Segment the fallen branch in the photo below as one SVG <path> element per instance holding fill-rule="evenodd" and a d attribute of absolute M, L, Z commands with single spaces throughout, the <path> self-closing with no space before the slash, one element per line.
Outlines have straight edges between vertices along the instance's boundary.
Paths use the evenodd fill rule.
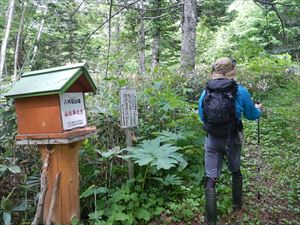
<path fill-rule="evenodd" d="M 50 158 L 50 153 L 48 153 L 44 162 L 42 170 L 41 179 L 41 193 L 39 197 L 36 214 L 35 213 L 35 217 L 31 225 L 38 225 L 41 219 L 43 213 L 43 209 L 45 197 L 47 190 L 47 183 L 48 173 L 48 169 Z"/>
<path fill-rule="evenodd" d="M 60 177 L 61 173 L 59 171 L 57 175 L 56 175 L 54 187 L 52 193 L 50 206 L 47 219 L 46 224 L 47 225 L 51 225 L 52 223 L 52 217 L 56 201 L 57 197 L 58 187 L 59 187 Z"/>

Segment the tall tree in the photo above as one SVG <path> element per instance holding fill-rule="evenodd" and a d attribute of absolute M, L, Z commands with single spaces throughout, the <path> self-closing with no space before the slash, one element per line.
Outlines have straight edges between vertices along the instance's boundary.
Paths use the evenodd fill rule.
<path fill-rule="evenodd" d="M 42 12 L 42 16 L 38 29 L 36 36 L 36 38 L 35 40 L 33 52 L 30 65 L 33 66 L 35 62 L 36 57 L 38 50 L 39 44 L 43 30 L 45 22 L 45 15 L 47 14 L 48 8 L 46 4 L 40 7 Z"/>
<path fill-rule="evenodd" d="M 153 39 L 151 49 L 152 47 L 152 56 L 151 71 L 152 71 L 159 65 L 160 51 L 160 38 L 161 34 L 160 27 L 160 21 L 161 9 L 160 11 L 162 0 L 154 0 L 154 4 L 156 8 L 156 9 L 154 12 L 154 22 L 155 24 L 153 33 L 152 37 Z"/>
<path fill-rule="evenodd" d="M 181 69 L 183 73 L 185 75 L 192 72 L 195 66 L 196 41 L 196 37 L 197 15 L 197 5 L 196 0 L 184 0 L 183 16 L 182 33 L 181 55 Z"/>
<path fill-rule="evenodd" d="M 141 74 L 145 74 L 146 70 L 145 63 L 145 35 L 144 18 L 145 10 L 143 2 L 143 0 L 140 2 L 139 3 L 139 25 L 140 25 L 138 33 L 139 34 L 138 36 L 139 40 L 138 43 L 139 50 L 138 54 L 139 58 L 139 71 Z"/>
<path fill-rule="evenodd" d="M 18 31 L 16 41 L 15 53 L 14 60 L 14 71 L 12 80 L 15 81 L 17 80 L 17 71 L 20 67 L 19 62 L 18 64 L 18 60 L 20 49 L 20 45 L 21 35 L 23 30 L 24 22 L 24 17 L 26 6 L 27 4 L 25 0 L 22 4 L 22 10 L 20 22 Z"/>
<path fill-rule="evenodd" d="M 3 72 L 6 56 L 6 51 L 8 40 L 9 35 L 12 22 L 15 1 L 14 0 L 10 0 L 7 12 L 6 23 L 5 31 L 4 36 L 2 42 L 0 56 L 0 79 L 2 78 Z"/>

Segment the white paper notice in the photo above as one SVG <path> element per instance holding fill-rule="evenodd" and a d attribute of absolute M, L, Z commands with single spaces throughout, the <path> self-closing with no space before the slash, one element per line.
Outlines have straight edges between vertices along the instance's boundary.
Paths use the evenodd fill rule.
<path fill-rule="evenodd" d="M 74 128 L 86 126 L 87 124 L 86 114 L 85 110 L 84 103 L 83 93 L 64 93 L 64 94 L 60 96 L 61 112 L 63 124 L 63 129 L 65 130 L 69 130 Z"/>
<path fill-rule="evenodd" d="M 121 128 L 123 128 L 136 127 L 138 124 L 138 113 L 137 104 L 136 91 L 137 90 L 133 89 L 122 88 L 120 92 L 121 108 Z"/>

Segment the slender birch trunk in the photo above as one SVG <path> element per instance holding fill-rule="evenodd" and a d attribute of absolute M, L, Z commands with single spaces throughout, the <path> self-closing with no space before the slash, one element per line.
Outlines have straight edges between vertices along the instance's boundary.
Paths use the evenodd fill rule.
<path fill-rule="evenodd" d="M 151 71 L 153 71 L 159 64 L 159 55 L 160 39 L 160 32 L 158 31 L 156 31 L 153 37 L 152 48 L 152 60 Z"/>
<path fill-rule="evenodd" d="M 155 23 L 159 23 L 158 24 L 155 29 L 153 36 L 152 49 L 152 59 L 151 70 L 153 73 L 153 71 L 159 64 L 159 58 L 160 50 L 159 52 L 160 44 L 160 31 L 159 24 L 160 20 L 161 19 L 157 18 L 155 22 Z M 161 13 L 159 9 L 160 9 L 161 5 L 161 0 L 155 0 L 156 5 L 158 9 L 155 16 L 157 17 L 159 17 Z"/>
<path fill-rule="evenodd" d="M 108 41 L 107 58 L 106 68 L 105 77 L 109 76 L 108 75 L 108 70 L 110 62 L 110 58 L 111 42 L 111 24 L 112 14 L 113 0 L 110 0 L 109 16 L 108 21 L 109 19 L 108 24 Z"/>
<path fill-rule="evenodd" d="M 194 70 L 195 64 L 196 42 L 196 37 L 197 15 L 197 5 L 196 0 L 184 0 L 183 20 L 182 29 L 182 34 L 181 55 L 181 69 L 184 75 L 186 75 L 190 73 Z"/>
<path fill-rule="evenodd" d="M 121 30 L 120 18 L 118 16 L 115 20 L 115 25 L 114 38 L 117 43 L 119 43 Z M 117 68 L 117 72 L 116 72 L 119 77 L 121 77 L 123 72 L 124 62 L 125 60 L 123 56 L 118 56 L 116 59 Z M 115 54 L 120 51 L 121 51 L 122 47 L 119 45 L 115 45 L 113 48 L 113 50 L 114 54 Z"/>
<path fill-rule="evenodd" d="M 6 57 L 6 51 L 8 40 L 10 30 L 12 22 L 15 1 L 14 0 L 10 0 L 8 8 L 6 20 L 6 24 L 4 36 L 2 42 L 0 56 L 0 79 L 1 79 L 3 75 L 3 71 Z"/>
<path fill-rule="evenodd" d="M 30 66 L 34 65 L 35 60 L 38 50 L 39 41 L 40 41 L 43 29 L 45 22 L 45 15 L 46 15 L 48 10 L 47 6 L 43 6 L 42 17 L 42 19 L 38 28 L 38 30 L 35 41 L 34 45 L 33 54 L 31 60 Z"/>
<path fill-rule="evenodd" d="M 17 75 L 17 71 L 20 66 L 18 63 L 18 59 L 20 48 L 20 40 L 23 29 L 24 20 L 24 16 L 26 8 L 27 3 L 25 2 L 24 1 L 22 8 L 22 12 L 21 16 L 20 23 L 17 36 L 16 43 L 15 51 L 14 62 L 14 71 L 12 80 L 15 81 L 18 79 Z"/>
<path fill-rule="evenodd" d="M 145 74 L 146 73 L 145 60 L 145 35 L 144 20 L 144 16 L 145 10 L 144 6 L 143 1 L 140 2 L 139 13 L 140 13 L 139 17 L 140 23 L 138 39 L 139 40 L 138 42 L 139 50 L 138 54 L 139 60 L 139 71 L 141 74 Z"/>

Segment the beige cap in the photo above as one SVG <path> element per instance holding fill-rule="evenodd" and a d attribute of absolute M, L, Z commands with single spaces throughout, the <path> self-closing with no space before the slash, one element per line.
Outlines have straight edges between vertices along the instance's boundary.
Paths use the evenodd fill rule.
<path fill-rule="evenodd" d="M 236 75 L 236 66 L 232 59 L 230 59 L 225 57 L 223 58 L 217 59 L 215 63 L 212 65 L 213 69 L 211 76 L 212 79 L 226 78 L 227 79 L 234 79 Z"/>

